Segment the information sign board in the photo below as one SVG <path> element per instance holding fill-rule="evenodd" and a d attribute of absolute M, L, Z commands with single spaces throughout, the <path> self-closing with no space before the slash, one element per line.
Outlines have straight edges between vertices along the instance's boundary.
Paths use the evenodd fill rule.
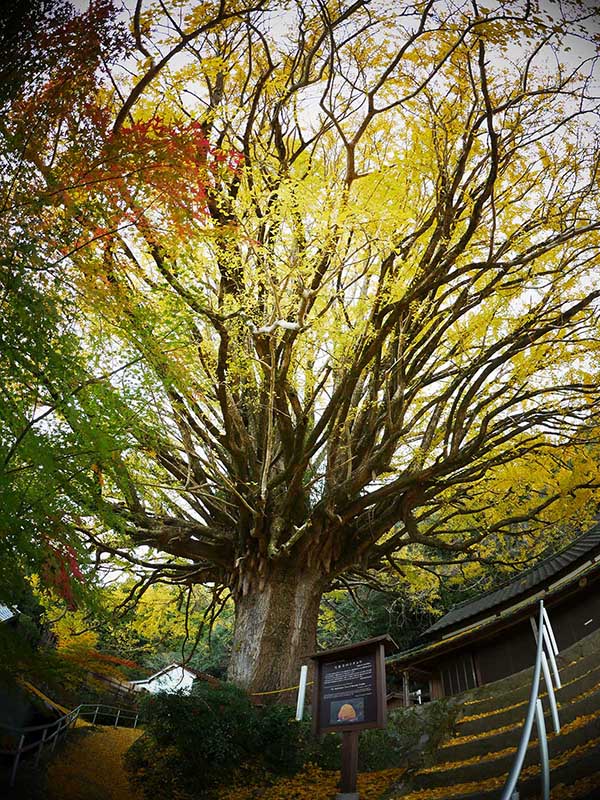
<path fill-rule="evenodd" d="M 348 646 L 320 652 L 310 657 L 316 662 L 313 695 L 313 724 L 316 734 L 337 731 L 360 730 L 377 727 L 384 727 L 386 723 L 385 651 L 393 641 L 387 635 Z"/>

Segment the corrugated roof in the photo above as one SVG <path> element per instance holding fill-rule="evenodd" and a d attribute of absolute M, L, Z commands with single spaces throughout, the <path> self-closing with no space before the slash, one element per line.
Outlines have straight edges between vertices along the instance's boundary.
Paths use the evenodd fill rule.
<path fill-rule="evenodd" d="M 426 636 L 465 622 L 497 607 L 500 608 L 529 594 L 574 569 L 600 552 L 600 523 L 597 524 L 561 551 L 544 559 L 535 566 L 521 573 L 514 579 L 495 590 L 486 593 L 457 605 L 426 630 Z"/>
<path fill-rule="evenodd" d="M 15 612 L 6 605 L 0 604 L 0 623 L 6 622 L 10 620 L 16 616 Z"/>
<path fill-rule="evenodd" d="M 148 683 L 176 669 L 181 670 L 187 673 L 204 679 L 209 682 L 212 677 L 205 673 L 178 662 L 174 662 L 144 679 L 132 681 L 129 681 L 130 684 L 141 684 Z M 217 679 L 214 680 L 218 683 Z"/>

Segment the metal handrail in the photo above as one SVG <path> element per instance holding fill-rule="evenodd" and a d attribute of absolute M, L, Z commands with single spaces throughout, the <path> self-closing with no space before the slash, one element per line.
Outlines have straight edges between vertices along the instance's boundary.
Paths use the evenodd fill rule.
<path fill-rule="evenodd" d="M 83 717 L 93 715 L 92 724 L 95 724 L 99 714 L 103 716 L 112 715 L 110 712 L 114 712 L 115 720 L 114 727 L 118 726 L 120 721 L 129 720 L 133 719 L 134 722 L 132 727 L 136 729 L 139 718 L 139 712 L 116 706 L 112 706 L 101 704 L 82 704 L 78 706 L 79 712 L 79 716 Z M 89 711 L 84 709 L 92 709 Z"/>
<path fill-rule="evenodd" d="M 552 680 L 544 648 L 546 644 L 557 687 L 561 685 L 555 658 L 559 652 L 547 613 L 544 608 L 543 600 L 540 600 L 539 621 L 537 632 L 532 617 L 532 626 L 537 639 L 536 657 L 529 701 L 527 712 L 515 758 L 503 790 L 500 800 L 518 800 L 517 784 L 523 765 L 530 740 L 535 717 L 540 748 L 542 787 L 542 800 L 550 800 L 550 781 L 548 747 L 543 706 L 539 696 L 541 677 L 543 671 L 555 732 L 560 733 L 560 725 Z"/>
<path fill-rule="evenodd" d="M 73 709 L 72 711 L 51 722 L 40 725 L 23 727 L 0 723 L 0 728 L 7 730 L 11 730 L 20 733 L 30 733 L 48 728 L 58 724 L 62 720 L 74 713 L 78 709 Z"/>
<path fill-rule="evenodd" d="M 10 779 L 10 787 L 14 786 L 16 775 L 22 755 L 37 748 L 35 760 L 35 766 L 38 764 L 43 748 L 51 743 L 53 751 L 61 733 L 66 734 L 70 727 L 74 726 L 79 717 L 92 716 L 92 724 L 96 724 L 97 716 L 115 716 L 114 727 L 127 720 L 133 719 L 133 728 L 137 728 L 139 713 L 123 708 L 101 704 L 80 704 L 68 713 L 49 723 L 41 725 L 18 727 L 7 724 L 0 723 L 0 729 L 16 732 L 19 739 L 16 749 L 0 749 L 0 755 L 12 755 L 14 759 Z M 43 731 L 41 738 L 27 744 L 25 742 L 28 734 Z M 49 734 L 52 727 L 57 729 Z"/>

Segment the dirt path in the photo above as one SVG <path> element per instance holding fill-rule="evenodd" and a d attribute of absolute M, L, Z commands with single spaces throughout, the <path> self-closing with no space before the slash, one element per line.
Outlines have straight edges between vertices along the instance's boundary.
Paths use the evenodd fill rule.
<path fill-rule="evenodd" d="M 114 728 L 95 729 L 89 730 L 81 730 L 71 735 L 62 752 L 56 754 L 48 769 L 47 778 L 48 800 L 141 800 L 141 796 L 129 782 L 123 763 L 123 755 L 142 733 L 140 729 Z"/>

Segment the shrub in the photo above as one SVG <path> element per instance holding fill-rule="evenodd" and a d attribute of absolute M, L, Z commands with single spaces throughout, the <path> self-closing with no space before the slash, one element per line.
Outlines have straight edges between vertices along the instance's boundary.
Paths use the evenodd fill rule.
<path fill-rule="evenodd" d="M 257 709 L 256 719 L 259 734 L 262 762 L 268 771 L 278 774 L 293 774 L 302 768 L 307 760 L 308 752 L 308 745 L 311 735 L 309 726 L 305 723 L 295 722 L 293 709 L 281 706 L 269 706 L 263 709 Z"/>
<path fill-rule="evenodd" d="M 175 747 L 166 747 L 159 745 L 149 734 L 144 734 L 133 745 L 125 755 L 125 765 L 130 772 L 133 783 L 141 788 L 146 798 L 173 798 L 187 799 L 189 795 L 185 790 L 186 781 L 181 769 L 181 755 Z"/>
<path fill-rule="evenodd" d="M 386 729 L 372 729 L 361 732 L 359 750 L 359 770 L 368 772 L 400 767 L 429 765 L 435 757 L 441 743 L 451 732 L 459 710 L 459 705 L 452 700 L 442 699 L 420 706 L 416 706 L 406 709 L 396 709 L 389 712 Z M 324 736 L 318 741 L 311 741 L 304 759 L 328 770 L 336 770 L 340 768 L 341 760 L 341 736 L 332 732 Z"/>
<path fill-rule="evenodd" d="M 328 770 L 339 770 L 341 761 L 341 737 L 334 732 L 314 741 L 309 720 L 298 724 L 293 718 L 293 709 L 280 706 L 254 707 L 245 692 L 225 682 L 216 688 L 201 683 L 191 695 L 171 694 L 148 696 L 144 703 L 146 733 L 130 751 L 127 761 L 135 782 L 141 785 L 147 798 L 181 800 L 204 797 L 212 787 L 230 783 L 234 777 L 240 785 L 270 783 L 275 775 L 292 774 L 310 762 Z M 362 731 L 360 739 L 359 769 L 365 772 L 392 768 L 427 764 L 453 725 L 458 709 L 452 702 L 443 700 L 409 709 L 399 709 L 389 713 L 387 729 Z"/>
<path fill-rule="evenodd" d="M 142 713 L 145 719 L 145 734 L 128 754 L 127 763 L 135 781 L 142 787 L 147 798 L 172 796 L 183 791 L 196 798 L 210 788 L 230 779 L 234 770 L 250 766 L 255 773 L 290 774 L 303 767 L 306 753 L 307 726 L 295 723 L 291 709 L 278 706 L 259 708 L 253 706 L 245 692 L 230 684 L 222 684 L 217 688 L 201 683 L 191 695 L 161 694 L 148 696 L 143 702 Z"/>

